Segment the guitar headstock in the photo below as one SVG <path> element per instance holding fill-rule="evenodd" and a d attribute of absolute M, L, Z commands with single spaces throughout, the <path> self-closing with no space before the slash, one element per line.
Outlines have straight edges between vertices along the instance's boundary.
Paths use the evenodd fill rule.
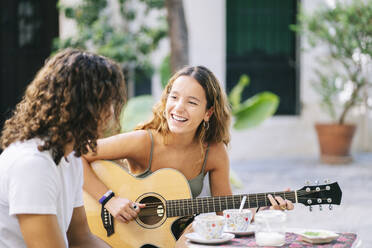
<path fill-rule="evenodd" d="M 297 191 L 297 196 L 298 202 L 303 204 L 306 206 L 310 206 L 311 211 L 311 206 L 316 205 L 329 204 L 329 208 L 332 209 L 332 205 L 340 205 L 342 196 L 342 192 L 337 182 L 333 182 L 335 183 L 329 184 L 310 186 L 305 186 Z"/>

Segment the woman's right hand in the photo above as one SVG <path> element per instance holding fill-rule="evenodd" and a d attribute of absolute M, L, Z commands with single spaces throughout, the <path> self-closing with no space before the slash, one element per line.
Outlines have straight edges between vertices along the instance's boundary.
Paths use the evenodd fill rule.
<path fill-rule="evenodd" d="M 114 218 L 122 222 L 127 223 L 132 220 L 135 219 L 140 211 L 140 209 L 145 207 L 145 204 L 135 203 L 129 200 L 129 199 L 118 197 L 112 197 L 105 205 L 105 207 L 111 214 Z"/>

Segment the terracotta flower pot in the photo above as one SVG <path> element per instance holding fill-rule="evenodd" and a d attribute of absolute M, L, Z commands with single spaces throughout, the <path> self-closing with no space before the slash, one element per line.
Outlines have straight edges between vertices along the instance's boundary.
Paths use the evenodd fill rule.
<path fill-rule="evenodd" d="M 320 151 L 321 161 L 328 164 L 342 164 L 349 163 L 353 160 L 350 154 L 350 149 L 352 141 L 356 128 L 356 126 L 352 124 L 342 124 L 344 125 L 336 124 L 318 124 L 320 123 L 314 125 L 318 135 L 318 139 L 320 147 Z"/>

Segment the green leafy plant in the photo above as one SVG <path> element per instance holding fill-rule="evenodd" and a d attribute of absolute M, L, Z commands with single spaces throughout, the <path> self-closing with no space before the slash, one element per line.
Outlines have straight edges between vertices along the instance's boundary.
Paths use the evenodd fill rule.
<path fill-rule="evenodd" d="M 121 132 L 125 132 L 132 131 L 138 124 L 150 119 L 152 115 L 152 107 L 155 103 L 154 98 L 150 95 L 143 95 L 135 97 L 129 99 L 126 105 L 122 112 L 121 117 Z"/>
<path fill-rule="evenodd" d="M 67 18 L 75 20 L 77 27 L 77 32 L 72 36 L 65 39 L 54 39 L 54 46 L 55 50 L 68 47 L 74 47 L 86 49 L 111 58 L 120 63 L 129 80 L 134 80 L 133 72 L 138 68 L 150 76 L 154 70 L 149 56 L 158 46 L 161 39 L 167 35 L 167 23 L 164 15 L 161 15 L 155 20 L 150 23 L 146 22 L 144 16 L 149 14 L 155 9 L 164 11 L 164 0 L 116 0 L 115 5 L 120 7 L 117 9 L 108 6 L 108 0 L 82 0 L 78 5 L 70 6 L 58 4 L 59 10 L 63 12 Z M 138 8 L 142 4 L 145 8 Z M 112 5 L 115 1 L 110 1 Z"/>
<path fill-rule="evenodd" d="M 343 3 L 337 2 L 333 8 L 320 8 L 312 14 L 306 14 L 303 9 L 298 16 L 298 25 L 291 25 L 291 29 L 297 32 L 305 37 L 311 47 L 322 45 L 327 47 L 327 54 L 318 59 L 318 63 L 315 71 L 318 77 L 312 84 L 316 92 L 320 95 L 321 101 L 321 106 L 336 123 L 343 124 L 347 115 L 353 107 L 357 106 L 363 103 L 368 107 L 368 96 L 366 93 L 371 85 L 371 78 L 367 76 L 367 68 L 371 68 L 372 48 L 372 0 L 354 0 L 349 3 Z"/>
<path fill-rule="evenodd" d="M 279 97 L 271 92 L 265 92 L 259 93 L 249 98 L 243 102 L 241 102 L 241 96 L 244 88 L 248 86 L 250 82 L 250 78 L 246 75 L 242 75 L 237 83 L 231 91 L 228 97 L 231 104 L 232 109 L 232 113 L 234 117 L 234 122 L 233 127 L 238 130 L 240 130 L 255 127 L 274 114 L 278 107 L 279 103 Z"/>
<path fill-rule="evenodd" d="M 165 87 L 168 81 L 172 75 L 170 67 L 170 55 L 167 55 L 163 60 L 160 67 L 160 75 L 162 88 L 166 88 Z"/>

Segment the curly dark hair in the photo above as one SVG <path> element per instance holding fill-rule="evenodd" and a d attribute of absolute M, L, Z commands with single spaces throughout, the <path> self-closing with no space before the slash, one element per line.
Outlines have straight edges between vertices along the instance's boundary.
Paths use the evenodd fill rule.
<path fill-rule="evenodd" d="M 45 65 L 41 68 L 32 82 L 27 88 L 22 100 L 16 107 L 12 117 L 5 122 L 0 141 L 1 147 L 4 149 L 14 142 L 28 140 L 39 136 L 45 143 L 37 148 L 41 151 L 50 150 L 57 166 L 64 155 L 65 146 L 74 141 L 74 150 L 77 157 L 87 153 L 89 148 L 95 153 L 100 130 L 103 124 L 112 123 L 118 131 L 120 127 L 119 119 L 121 110 L 126 101 L 126 88 L 123 73 L 118 64 L 107 58 L 88 52 L 70 48 L 61 51 L 47 60 Z"/>

